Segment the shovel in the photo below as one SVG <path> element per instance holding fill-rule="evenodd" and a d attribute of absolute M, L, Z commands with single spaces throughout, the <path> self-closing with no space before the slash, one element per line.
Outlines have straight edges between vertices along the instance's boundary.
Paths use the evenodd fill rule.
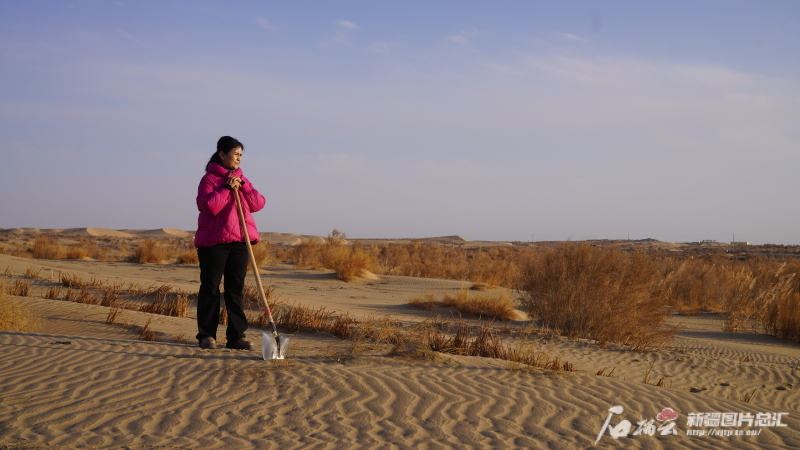
<path fill-rule="evenodd" d="M 284 359 L 288 348 L 289 338 L 279 336 L 277 329 L 270 310 L 258 271 L 256 262 L 250 241 L 243 212 L 241 201 L 238 189 L 234 189 L 234 193 L 240 222 L 245 240 L 259 293 L 264 304 L 270 327 L 272 331 L 272 337 L 266 333 L 262 333 L 262 355 L 264 360 L 273 359 Z"/>

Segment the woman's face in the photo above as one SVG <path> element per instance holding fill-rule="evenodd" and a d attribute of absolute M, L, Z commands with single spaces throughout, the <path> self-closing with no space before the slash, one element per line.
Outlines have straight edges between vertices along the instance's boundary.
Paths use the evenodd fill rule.
<path fill-rule="evenodd" d="M 241 158 L 243 152 L 241 147 L 238 147 L 231 150 L 227 153 L 221 152 L 223 151 L 218 152 L 220 157 L 222 161 L 222 166 L 229 170 L 236 170 L 239 166 L 241 162 Z"/>

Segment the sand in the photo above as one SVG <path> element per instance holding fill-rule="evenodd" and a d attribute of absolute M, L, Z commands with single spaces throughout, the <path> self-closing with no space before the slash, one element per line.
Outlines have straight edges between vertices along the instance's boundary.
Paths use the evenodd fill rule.
<path fill-rule="evenodd" d="M 639 353 L 614 344 L 603 349 L 589 341 L 571 341 L 551 335 L 537 335 L 528 344 L 574 363 L 577 372 L 524 369 L 494 359 L 437 354 L 431 358 L 387 356 L 383 347 L 353 348 L 353 344 L 322 333 L 292 334 L 289 359 L 265 361 L 260 358 L 260 330 L 250 330 L 257 351 L 201 350 L 195 345 L 195 321 L 128 311 L 122 314 L 129 327 L 105 324 L 108 308 L 41 298 L 52 276 L 57 278 L 59 271 L 110 282 L 169 284 L 188 291 L 197 290 L 198 267 L 120 262 L 36 260 L 0 255 L 0 268 L 10 267 L 13 277 L 21 277 L 29 267 L 41 271 L 29 297 L 18 297 L 41 315 L 45 327 L 38 333 L 0 332 L 0 448 L 171 448 L 304 448 L 335 449 L 362 448 L 550 448 L 559 449 L 592 448 L 800 448 L 800 345 L 756 334 L 720 332 L 722 317 L 714 314 L 670 319 L 682 329 L 667 349 Z M 324 307 L 358 317 L 390 314 L 409 325 L 432 314 L 406 305 L 414 295 L 464 287 L 462 282 L 383 275 L 346 284 L 325 271 L 296 270 L 288 266 L 262 268 L 263 278 L 284 301 Z M 652 420 L 666 407 L 679 414 L 674 423 L 678 435 L 642 434 L 614 439 L 607 430 L 594 445 L 612 406 L 624 407 L 610 422 Z M 781 426 L 694 427 L 687 421 L 697 413 L 781 414 Z M 144 342 L 136 329 L 149 319 L 159 341 Z M 710 430 L 750 433 L 758 435 L 709 436 Z M 707 433 L 702 436 L 688 435 L 697 429 Z M 752 394 L 749 404 L 741 400 Z"/>

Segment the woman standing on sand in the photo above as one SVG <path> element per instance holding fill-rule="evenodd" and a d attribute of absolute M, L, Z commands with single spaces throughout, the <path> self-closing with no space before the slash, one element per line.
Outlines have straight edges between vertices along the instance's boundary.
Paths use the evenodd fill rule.
<path fill-rule="evenodd" d="M 220 301 L 220 281 L 224 274 L 224 298 L 228 319 L 226 348 L 252 350 L 254 344 L 244 339 L 247 323 L 242 302 L 242 297 L 249 256 L 237 210 L 235 195 L 240 193 L 248 235 L 254 239 L 253 244 L 259 242 L 259 234 L 251 213 L 261 210 L 267 201 L 244 176 L 240 166 L 244 145 L 230 136 L 222 136 L 217 143 L 217 150 L 206 165 L 206 173 L 200 181 L 196 202 L 199 210 L 198 227 L 194 240 L 199 259 L 201 284 L 198 296 L 197 314 L 198 330 L 197 338 L 201 348 L 216 349 L 216 332 L 219 321 Z"/>

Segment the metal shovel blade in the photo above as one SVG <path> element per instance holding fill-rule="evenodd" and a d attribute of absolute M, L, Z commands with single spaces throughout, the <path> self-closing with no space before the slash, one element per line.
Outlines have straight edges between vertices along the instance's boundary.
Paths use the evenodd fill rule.
<path fill-rule="evenodd" d="M 280 340 L 280 344 L 277 342 L 275 337 L 266 333 L 262 333 L 262 356 L 264 360 L 277 359 L 285 359 L 288 348 L 289 339 L 284 337 L 279 338 Z"/>

